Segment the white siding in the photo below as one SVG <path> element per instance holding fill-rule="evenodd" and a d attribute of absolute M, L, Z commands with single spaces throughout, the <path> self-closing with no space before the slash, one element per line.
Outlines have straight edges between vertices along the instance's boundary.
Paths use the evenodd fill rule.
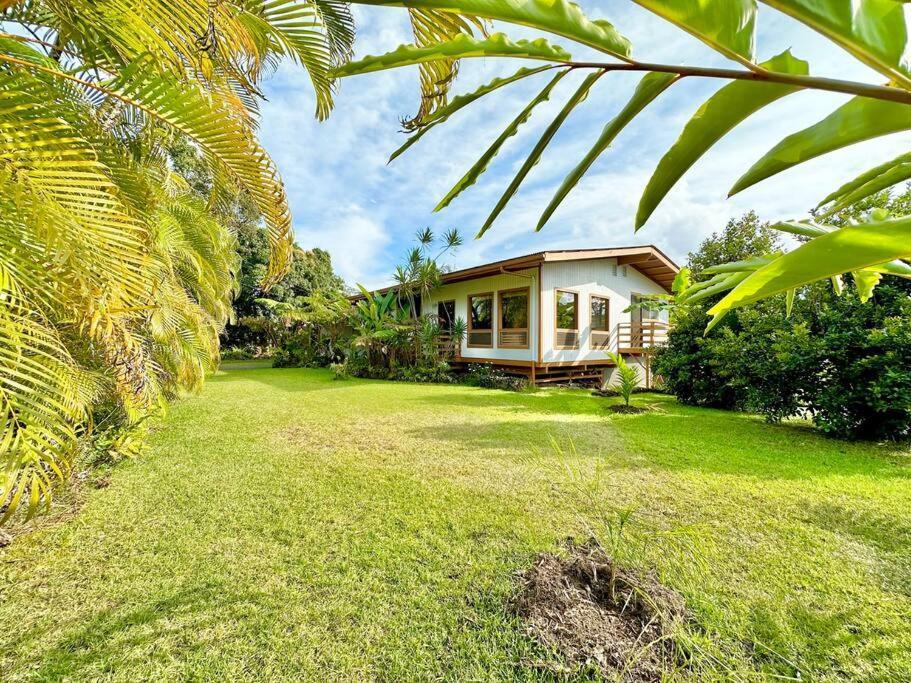
<path fill-rule="evenodd" d="M 618 323 L 631 321 L 630 314 L 623 311 L 629 307 L 632 294 L 653 294 L 666 293 L 662 287 L 631 266 L 617 266 L 615 259 L 555 262 L 544 263 L 542 267 L 542 282 L 541 305 L 543 313 L 543 362 L 560 362 L 607 359 L 607 353 L 600 349 L 592 349 L 590 343 L 590 295 L 606 296 L 610 301 L 610 328 L 615 330 Z M 555 315 L 555 289 L 564 289 L 577 292 L 579 305 L 578 320 L 580 336 L 578 349 L 554 349 Z"/>
<path fill-rule="evenodd" d="M 462 342 L 461 355 L 465 358 L 486 358 L 500 360 L 514 360 L 531 361 L 537 359 L 537 287 L 537 268 L 514 274 L 505 274 L 444 285 L 422 300 L 422 309 L 424 313 L 435 314 L 437 310 L 437 303 L 441 301 L 455 300 L 455 316 L 468 322 L 468 295 L 494 292 L 493 348 L 468 348 L 466 338 Z M 497 292 L 514 288 L 530 287 L 529 314 L 529 349 L 507 349 L 497 348 L 498 305 Z"/>

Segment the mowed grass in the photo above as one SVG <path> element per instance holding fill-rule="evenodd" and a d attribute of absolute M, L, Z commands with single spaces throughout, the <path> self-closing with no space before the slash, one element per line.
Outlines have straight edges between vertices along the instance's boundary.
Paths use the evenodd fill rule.
<path fill-rule="evenodd" d="M 829 441 L 801 425 L 770 426 L 751 416 L 682 407 L 666 396 L 637 396 L 655 409 L 641 415 L 614 415 L 585 391 L 553 390 L 516 394 L 463 387 L 331 380 L 328 371 L 267 369 L 238 364 L 212 378 L 202 395 L 179 402 L 156 430 L 147 455 L 114 468 L 107 488 L 86 491 L 79 514 L 19 537 L 0 556 L 0 680 L 454 680 L 536 680 L 557 675 L 556 658 L 536 645 L 509 608 L 518 573 L 540 552 L 558 548 L 562 538 L 583 534 L 569 488 L 558 481 L 567 464 L 583 479 L 601 471 L 597 491 L 606 508 L 635 505 L 633 532 L 646 541 L 655 530 L 682 530 L 694 556 L 689 567 L 655 543 L 637 559 L 684 593 L 694 617 L 688 629 L 700 664 L 724 679 L 763 679 L 770 675 L 813 680 L 911 681 L 911 456 L 906 448 Z M 570 454 L 558 457 L 549 444 L 552 438 Z M 679 676 L 706 680 L 709 670 Z"/>

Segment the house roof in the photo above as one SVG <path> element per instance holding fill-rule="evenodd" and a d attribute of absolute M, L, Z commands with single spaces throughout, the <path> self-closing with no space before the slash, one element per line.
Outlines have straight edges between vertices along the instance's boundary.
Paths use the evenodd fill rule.
<path fill-rule="evenodd" d="M 533 268 L 544 263 L 604 259 L 617 259 L 618 265 L 632 266 L 669 291 L 676 275 L 679 271 L 679 266 L 654 245 L 592 249 L 579 249 L 542 251 L 445 273 L 442 278 L 442 284 L 447 284 Z M 363 297 L 359 294 L 350 298 L 355 300 Z M 384 292 L 393 287 L 387 287 L 377 291 Z"/>

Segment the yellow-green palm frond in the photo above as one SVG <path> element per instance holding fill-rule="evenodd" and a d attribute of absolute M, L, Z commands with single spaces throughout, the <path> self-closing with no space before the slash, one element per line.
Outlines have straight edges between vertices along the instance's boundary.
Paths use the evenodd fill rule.
<path fill-rule="evenodd" d="M 52 326 L 15 293 L 17 288 L 9 271 L 0 263 L 0 363 L 0 524 L 6 521 L 25 502 L 30 516 L 35 513 L 41 503 L 47 501 L 52 486 L 68 476 L 76 450 L 78 427 L 86 422 L 95 387 L 90 377 L 75 364 Z"/>
<path fill-rule="evenodd" d="M 138 59 L 114 79 L 103 84 L 90 84 L 46 64 L 0 54 L 0 65 L 5 61 L 15 75 L 16 70 L 33 71 L 65 81 L 78 82 L 100 91 L 139 111 L 180 131 L 197 142 L 211 163 L 224 169 L 249 193 L 263 215 L 269 230 L 272 253 L 266 286 L 282 277 L 289 267 L 293 242 L 290 213 L 283 184 L 272 161 L 259 144 L 249 126 L 234 113 L 234 108 L 215 92 L 205 92 L 193 81 L 183 81 L 165 74 L 158 74 L 146 66 L 154 60 L 148 55 Z"/>
<path fill-rule="evenodd" d="M 416 46 L 425 46 L 447 41 L 460 34 L 474 35 L 475 31 L 486 34 L 486 26 L 482 20 L 475 17 L 465 16 L 433 9 L 419 8 L 409 8 L 409 15 Z M 414 130 L 426 116 L 447 103 L 449 90 L 458 73 L 458 59 L 440 59 L 420 64 L 420 77 L 421 99 L 419 110 L 413 118 L 402 122 L 405 130 Z"/>
<path fill-rule="evenodd" d="M 273 162 L 255 139 L 256 111 L 261 76 L 288 56 L 306 67 L 317 93 L 317 115 L 325 117 L 332 105 L 331 68 L 350 58 L 354 26 L 347 4 L 334 0 L 69 0 L 0 0 L 0 19 L 27 27 L 33 38 L 0 33 L 0 495 L 0 518 L 6 519 L 25 503 L 32 514 L 70 470 L 80 435 L 90 428 L 94 412 L 100 404 L 137 424 L 168 399 L 198 387 L 218 360 L 218 334 L 232 314 L 231 297 L 239 268 L 235 239 L 225 222 L 224 199 L 240 193 L 257 207 L 269 231 L 273 255 L 266 284 L 283 276 L 292 257 L 291 221 L 283 185 Z M 189 139 L 206 171 L 185 170 L 187 178 L 175 174 L 170 144 L 176 139 Z"/>

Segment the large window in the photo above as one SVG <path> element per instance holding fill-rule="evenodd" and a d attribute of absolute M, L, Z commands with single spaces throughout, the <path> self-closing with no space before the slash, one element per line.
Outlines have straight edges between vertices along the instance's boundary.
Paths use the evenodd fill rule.
<path fill-rule="evenodd" d="M 556 325 L 555 348 L 578 348 L 578 293 L 564 290 L 556 290 L 555 294 L 556 300 L 556 308 L 555 315 Z"/>
<path fill-rule="evenodd" d="M 590 317 L 591 347 L 602 349 L 609 347 L 610 335 L 609 310 L 609 299 L 605 297 L 592 295 L 590 301 Z"/>
<path fill-rule="evenodd" d="M 485 293 L 484 294 L 470 295 L 468 299 L 469 318 L 468 347 L 493 347 L 492 329 L 493 315 L 493 293 Z"/>
<path fill-rule="evenodd" d="M 498 347 L 506 348 L 529 348 L 529 287 L 510 290 L 500 291 L 498 295 L 499 307 Z"/>

